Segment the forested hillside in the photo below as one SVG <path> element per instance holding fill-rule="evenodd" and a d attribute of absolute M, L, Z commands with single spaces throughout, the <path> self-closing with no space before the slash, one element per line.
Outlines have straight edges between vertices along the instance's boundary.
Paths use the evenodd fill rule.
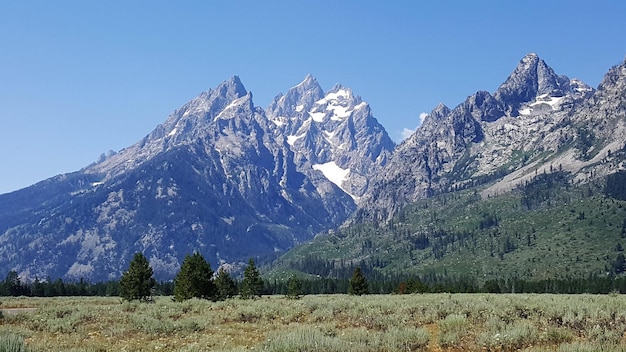
<path fill-rule="evenodd" d="M 404 208 L 388 222 L 371 222 L 354 224 L 318 237 L 311 242 L 293 250 L 276 262 L 271 273 L 278 277 L 291 270 L 312 276 L 348 278 L 355 266 L 361 266 L 369 278 L 418 278 L 425 282 L 465 280 L 481 285 L 490 280 L 515 280 L 574 279 L 622 275 L 625 269 L 623 252 L 626 245 L 626 207 L 622 180 L 625 174 L 619 173 L 600 181 L 575 186 L 566 172 L 538 174 L 530 181 L 505 194 L 481 199 L 478 189 L 470 189 L 437 196 L 419 201 Z"/>

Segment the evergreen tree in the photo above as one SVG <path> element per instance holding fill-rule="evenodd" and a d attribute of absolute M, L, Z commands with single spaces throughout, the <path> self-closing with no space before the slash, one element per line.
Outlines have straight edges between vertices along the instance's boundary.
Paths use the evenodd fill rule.
<path fill-rule="evenodd" d="M 626 268 L 626 260 L 624 254 L 620 253 L 619 253 L 616 258 L 616 259 L 613 263 L 613 271 L 615 274 L 619 274 L 624 272 Z"/>
<path fill-rule="evenodd" d="M 17 272 L 15 270 L 11 270 L 7 275 L 5 279 L 5 283 L 4 284 L 7 295 L 12 296 L 19 296 L 25 294 L 25 291 Z"/>
<path fill-rule="evenodd" d="M 122 298 L 128 301 L 134 300 L 147 301 L 151 298 L 151 289 L 155 286 L 156 282 L 153 276 L 153 270 L 149 265 L 149 263 L 145 256 L 141 253 L 136 253 L 131 261 L 128 270 L 122 274 L 119 284 L 119 293 Z"/>
<path fill-rule="evenodd" d="M 367 294 L 369 290 L 369 286 L 365 277 L 362 272 L 360 267 L 356 267 L 352 276 L 349 282 L 349 294 L 354 295 L 359 295 Z"/>
<path fill-rule="evenodd" d="M 291 299 L 299 299 L 302 294 L 303 294 L 302 289 L 302 282 L 298 279 L 296 275 L 294 275 L 296 274 L 292 275 L 288 281 L 287 286 L 287 297 Z"/>
<path fill-rule="evenodd" d="M 264 284 L 259 272 L 255 265 L 254 259 L 250 258 L 249 263 L 244 272 L 244 277 L 241 288 L 240 292 L 242 299 L 248 299 L 253 298 L 256 296 L 261 296 L 261 291 L 263 290 Z"/>
<path fill-rule="evenodd" d="M 197 252 L 192 255 L 186 255 L 181 266 L 181 268 L 174 280 L 174 288 L 173 292 L 175 301 L 181 301 L 193 298 L 216 299 L 216 288 L 212 279 L 213 273 L 209 263 L 203 257 L 200 253 Z"/>
<path fill-rule="evenodd" d="M 235 282 L 231 277 L 227 271 L 222 268 L 218 270 L 218 273 L 215 279 L 215 284 L 217 292 L 217 300 L 225 300 L 234 296 L 237 294 L 237 286 Z"/>

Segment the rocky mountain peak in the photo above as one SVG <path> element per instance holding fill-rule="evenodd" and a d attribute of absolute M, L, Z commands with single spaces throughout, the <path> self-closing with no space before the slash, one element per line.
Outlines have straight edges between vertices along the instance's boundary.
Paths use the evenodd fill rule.
<path fill-rule="evenodd" d="M 429 115 L 445 116 L 446 115 L 451 111 L 445 104 L 441 103 L 439 103 L 432 111 Z"/>
<path fill-rule="evenodd" d="M 308 90 L 321 88 L 317 80 L 313 75 L 309 73 L 305 76 L 304 80 L 295 87 L 294 88 L 298 87 L 302 87 L 305 91 Z"/>
<path fill-rule="evenodd" d="M 216 87 L 214 91 L 221 96 L 222 96 L 228 100 L 232 100 L 240 98 L 248 94 L 243 84 L 238 76 L 234 76 L 229 79 L 223 82 Z"/>
<path fill-rule="evenodd" d="M 518 116 L 518 110 L 522 104 L 533 101 L 537 96 L 546 95 L 553 97 L 560 97 L 570 92 L 570 81 L 568 77 L 557 75 L 536 53 L 530 53 L 521 59 L 517 67 L 501 86 L 497 90 L 494 95 L 495 99 L 504 103 L 508 108 L 508 112 L 513 116 Z"/>
<path fill-rule="evenodd" d="M 302 82 L 291 88 L 284 94 L 278 94 L 266 109 L 268 118 L 281 127 L 286 127 L 290 124 L 287 122 L 288 117 L 299 116 L 302 120 L 306 111 L 310 110 L 316 101 L 320 99 L 324 96 L 324 92 L 315 78 L 309 73 Z"/>
<path fill-rule="evenodd" d="M 626 58 L 622 63 L 616 66 L 612 67 L 604 77 L 598 87 L 598 91 L 602 91 L 613 90 L 621 88 L 626 87 Z"/>

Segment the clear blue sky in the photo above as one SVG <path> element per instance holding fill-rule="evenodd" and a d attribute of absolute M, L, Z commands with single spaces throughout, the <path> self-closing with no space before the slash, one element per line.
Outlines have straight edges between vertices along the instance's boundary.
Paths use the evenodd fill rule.
<path fill-rule="evenodd" d="M 495 91 L 526 53 L 535 52 L 559 73 L 580 79 L 595 87 L 609 68 L 621 62 L 626 55 L 626 1 L 375 1 L 82 1 L 0 1 L 0 194 L 21 188 L 52 176 L 81 169 L 109 149 L 118 150 L 138 141 L 183 103 L 234 75 L 239 75 L 248 90 L 253 92 L 255 105 L 265 108 L 274 96 L 299 83 L 310 72 L 327 91 L 337 82 L 349 87 L 371 105 L 373 112 L 395 141 L 400 141 L 403 128 L 416 129 L 420 113 L 428 112 L 441 101 L 452 108 L 477 90 Z"/>

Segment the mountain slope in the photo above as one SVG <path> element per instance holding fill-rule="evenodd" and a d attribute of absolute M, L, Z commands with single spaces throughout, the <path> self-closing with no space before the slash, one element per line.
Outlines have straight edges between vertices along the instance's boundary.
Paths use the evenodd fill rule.
<path fill-rule="evenodd" d="M 385 130 L 373 116 L 369 105 L 347 88 L 337 85 L 325 94 L 313 76 L 308 75 L 303 82 L 292 88 L 284 95 L 277 96 L 267 109 L 268 117 L 278 126 L 276 133 L 286 139 L 295 154 L 295 161 L 301 171 L 307 174 L 320 173 L 354 198 L 357 203 L 369 188 L 368 178 L 385 165 L 395 145 Z"/>
<path fill-rule="evenodd" d="M 521 60 L 518 66 L 494 94 L 480 91 L 470 96 L 461 104 L 451 110 L 443 106 L 436 107 L 426 118 L 422 126 L 411 136 L 397 147 L 385 169 L 372 181 L 374 185 L 365 203 L 370 204 L 361 215 L 368 213 L 375 218 L 388 218 L 403 206 L 421 198 L 481 184 L 504 178 L 503 182 L 488 191 L 485 195 L 508 191 L 533 176 L 535 171 L 558 167 L 560 159 L 577 153 L 576 140 L 580 140 L 577 124 L 585 125 L 583 108 L 599 94 L 582 82 L 557 75 L 536 54 L 529 54 Z"/>
<path fill-rule="evenodd" d="M 481 284 L 488 280 L 517 278 L 529 281 L 551 279 L 584 278 L 623 273 L 624 268 L 619 266 L 619 256 L 626 245 L 626 201 L 605 196 L 602 184 L 593 184 L 583 187 L 573 187 L 567 183 L 567 173 L 554 173 L 540 176 L 526 186 L 498 196 L 483 199 L 471 189 L 444 194 L 420 200 L 407 206 L 385 223 L 365 223 L 353 224 L 312 240 L 291 250 L 274 262 L 268 276 L 276 278 L 289 278 L 295 272 L 305 276 L 349 279 L 355 267 L 359 265 L 370 279 L 403 279 L 418 277 L 431 283 L 441 280 L 463 280 Z"/>
<path fill-rule="evenodd" d="M 222 263 L 244 261 L 250 257 L 273 257 L 299 243 L 309 240 L 318 232 L 341 224 L 355 209 L 355 199 L 313 167 L 317 161 L 306 161 L 302 155 L 296 156 L 289 139 L 265 113 L 263 109 L 254 106 L 251 95 L 236 76 L 215 88 L 201 94 L 176 111 L 138 143 L 100 158 L 99 162 L 77 172 L 50 179 L 28 188 L 0 196 L 0 267 L 18 271 L 23 278 L 44 277 L 98 280 L 117 278 L 126 267 L 134 252 L 142 251 L 150 261 L 159 279 L 173 278 L 185 254 L 200 251 L 214 267 Z M 306 94 L 299 94 L 299 100 L 306 101 Z M 376 149 L 380 146 L 354 146 Z M 312 96 L 311 105 L 320 97 Z"/>
<path fill-rule="evenodd" d="M 402 277 L 417 275 L 434 280 L 442 277 L 463 278 L 481 281 L 497 278 L 549 279 L 554 278 L 600 276 L 624 273 L 619 259 L 626 242 L 626 172 L 626 61 L 610 70 L 596 91 L 579 81 L 559 76 L 534 54 L 528 54 L 494 94 L 478 91 L 452 110 L 441 104 L 433 110 L 415 133 L 396 148 L 388 163 L 372 182 L 373 186 L 350 224 L 288 252 L 273 266 L 272 275 L 279 276 L 294 270 L 311 275 L 348 278 L 355 266 L 362 266 L 371 277 Z"/>

